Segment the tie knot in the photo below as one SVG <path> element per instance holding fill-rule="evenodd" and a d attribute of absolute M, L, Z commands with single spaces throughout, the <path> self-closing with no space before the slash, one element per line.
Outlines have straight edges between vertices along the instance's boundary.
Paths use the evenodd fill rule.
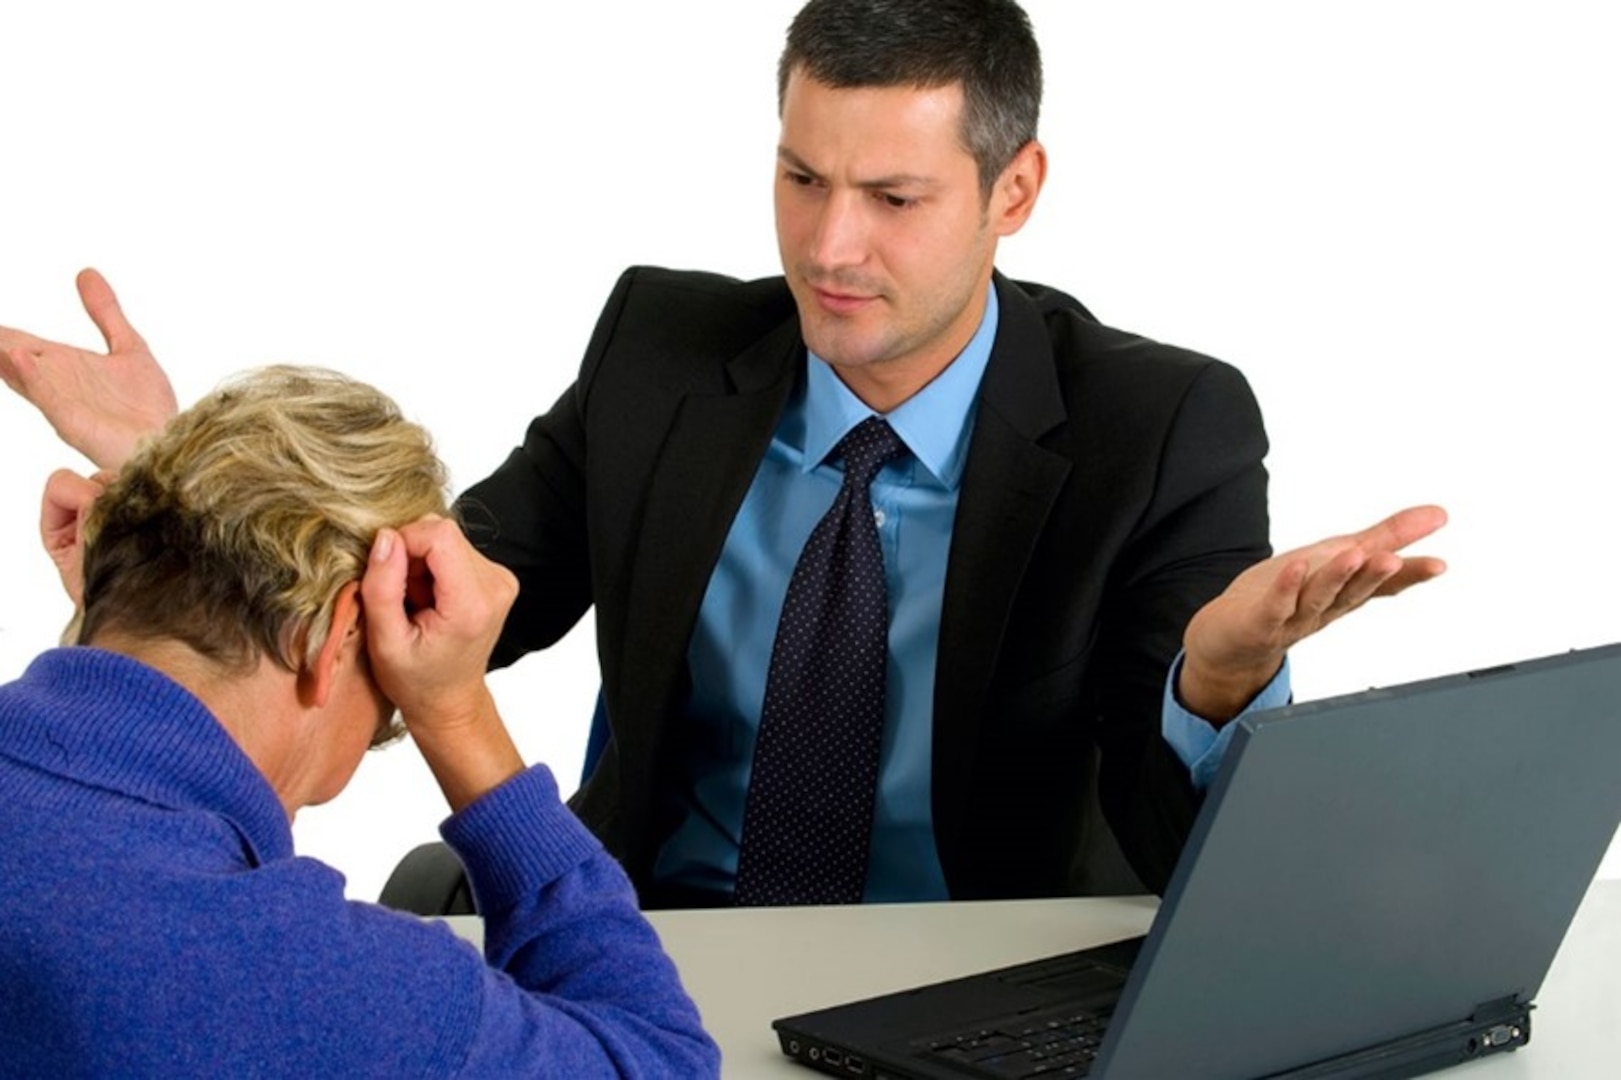
<path fill-rule="evenodd" d="M 844 460 L 845 483 L 866 488 L 882 465 L 905 449 L 905 445 L 884 419 L 873 415 L 862 422 L 845 435 L 836 448 Z"/>

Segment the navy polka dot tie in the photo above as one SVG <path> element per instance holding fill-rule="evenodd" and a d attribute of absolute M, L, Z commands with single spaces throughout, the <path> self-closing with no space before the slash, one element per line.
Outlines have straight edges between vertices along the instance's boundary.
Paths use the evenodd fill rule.
<path fill-rule="evenodd" d="M 886 421 L 872 416 L 850 431 L 834 450 L 844 458 L 844 481 L 832 506 L 811 532 L 790 580 L 774 644 L 744 814 L 734 901 L 740 905 L 859 903 L 864 891 L 884 717 L 888 622 L 887 591 L 869 484 L 883 464 L 905 449 Z"/>

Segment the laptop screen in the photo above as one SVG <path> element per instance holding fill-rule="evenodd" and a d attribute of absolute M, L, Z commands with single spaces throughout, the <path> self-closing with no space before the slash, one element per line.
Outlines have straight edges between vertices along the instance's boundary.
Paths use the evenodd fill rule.
<path fill-rule="evenodd" d="M 1621 819 L 1621 645 L 1299 705 L 1242 722 L 1122 1000 L 1113 1037 L 1099 1064 L 1122 1075 L 1253 1075 L 1297 1066 L 1457 1021 L 1503 997 L 1528 1002 L 1535 993 Z"/>

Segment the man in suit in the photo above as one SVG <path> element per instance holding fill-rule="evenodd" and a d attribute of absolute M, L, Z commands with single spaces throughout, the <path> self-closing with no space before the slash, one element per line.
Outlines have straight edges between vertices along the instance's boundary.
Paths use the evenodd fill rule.
<path fill-rule="evenodd" d="M 1117 865 L 1116 844 L 1140 883 L 1163 887 L 1235 715 L 1287 699 L 1287 647 L 1347 611 L 1440 573 L 1439 561 L 1397 554 L 1445 520 L 1438 508 L 1409 509 L 1373 527 L 1269 560 L 1261 416 L 1241 375 L 1219 362 L 1101 326 L 1071 297 L 995 273 L 996 244 L 1029 221 L 1047 172 L 1037 133 L 1040 57 L 1025 14 L 1010 0 L 810 0 L 791 26 L 780 68 L 776 218 L 784 277 L 755 282 L 646 269 L 627 272 L 606 305 L 576 381 L 499 470 L 458 500 L 465 528 L 482 550 L 517 573 L 522 589 L 494 658 L 500 664 L 552 643 L 594 605 L 610 742 L 571 805 L 622 860 L 649 905 L 781 901 L 737 895 L 779 624 L 799 555 L 841 487 L 845 435 L 877 415 L 904 448 L 880 467 L 867 494 L 887 592 L 882 728 L 859 857 L 856 897 L 877 900 L 1052 895 L 1131 885 Z M 6 374 L 79 447 L 96 434 L 51 398 L 52 367 L 84 370 L 87 356 L 15 335 Z M 843 752 L 814 746 L 802 757 L 822 778 L 799 781 L 791 812 L 819 825 L 844 813 Z M 117 366 L 151 361 L 98 278 L 80 281 Z M 775 895 L 793 903 L 826 898 L 809 888 Z M 146 407 L 162 410 L 161 392 L 148 381 Z"/>

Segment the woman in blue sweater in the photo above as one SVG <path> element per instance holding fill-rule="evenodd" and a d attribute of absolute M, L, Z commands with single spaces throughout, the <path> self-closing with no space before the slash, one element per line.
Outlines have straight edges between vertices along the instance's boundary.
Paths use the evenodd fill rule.
<path fill-rule="evenodd" d="M 79 606 L 68 647 L 43 654 L 0 698 L 0 1073 L 21 1076 L 706 1076 L 718 1072 L 718 1054 L 619 868 L 561 804 L 547 769 L 524 767 L 484 684 L 485 661 L 517 590 L 512 574 L 477 555 L 445 515 L 445 476 L 426 436 L 377 391 L 327 372 L 277 367 L 247 376 L 177 417 L 106 485 L 59 472 L 48 487 L 44 535 Z M 485 958 L 440 925 L 344 899 L 340 874 L 291 850 L 291 816 L 341 791 L 368 746 L 393 734 L 397 712 L 450 803 L 442 833 L 466 864 L 485 923 Z"/>

